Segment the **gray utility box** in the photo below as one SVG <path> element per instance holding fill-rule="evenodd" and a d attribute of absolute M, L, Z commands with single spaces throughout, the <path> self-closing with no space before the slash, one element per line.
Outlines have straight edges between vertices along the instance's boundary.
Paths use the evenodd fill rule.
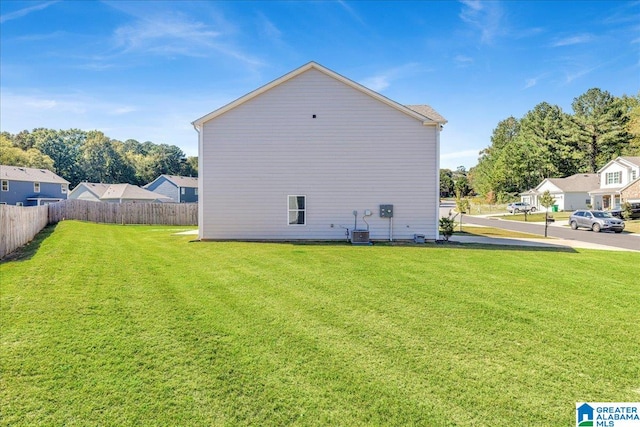
<path fill-rule="evenodd" d="M 422 244 L 426 243 L 426 236 L 423 234 L 414 234 L 414 243 L 418 244 Z"/>
<path fill-rule="evenodd" d="M 370 244 L 369 235 L 369 231 L 367 230 L 353 230 L 351 234 L 351 243 L 355 245 L 368 245 Z"/>
<path fill-rule="evenodd" d="M 389 204 L 383 204 L 385 205 L 380 205 L 380 217 L 385 218 L 392 218 L 393 216 L 393 205 Z"/>

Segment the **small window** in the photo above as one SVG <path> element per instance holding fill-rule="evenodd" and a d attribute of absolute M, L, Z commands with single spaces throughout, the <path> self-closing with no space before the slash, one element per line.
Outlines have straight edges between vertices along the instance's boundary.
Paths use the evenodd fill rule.
<path fill-rule="evenodd" d="M 66 194 L 68 189 L 68 185 L 66 184 L 61 184 L 61 192 L 62 194 Z"/>
<path fill-rule="evenodd" d="M 197 197 L 198 193 L 198 188 L 195 188 L 194 191 L 194 195 L 196 195 Z"/>
<path fill-rule="evenodd" d="M 288 198 L 288 225 L 306 225 L 306 196 L 294 195 L 290 195 Z"/>
<path fill-rule="evenodd" d="M 23 206 L 23 202 L 16 202 L 16 206 Z"/>
<path fill-rule="evenodd" d="M 39 193 L 40 191 L 40 183 L 38 182 L 34 182 L 34 191 L 35 193 Z"/>
<path fill-rule="evenodd" d="M 2 180 L 1 183 L 1 191 L 9 191 L 9 181 L 7 180 Z"/>
<path fill-rule="evenodd" d="M 181 195 L 185 195 L 186 191 L 185 193 L 185 188 L 183 187 L 181 187 Z"/>
<path fill-rule="evenodd" d="M 632 181 L 636 179 L 637 177 L 637 173 L 635 169 L 633 169 L 631 175 L 631 179 Z"/>

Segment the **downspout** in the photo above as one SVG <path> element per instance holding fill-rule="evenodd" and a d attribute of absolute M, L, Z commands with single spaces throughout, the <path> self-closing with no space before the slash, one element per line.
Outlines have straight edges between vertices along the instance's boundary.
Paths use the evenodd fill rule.
<path fill-rule="evenodd" d="M 440 167 L 440 133 L 444 125 L 444 123 L 435 122 L 436 129 L 435 130 L 436 145 L 435 150 L 435 171 L 434 169 L 435 177 L 434 181 L 435 183 L 435 192 L 436 196 L 435 211 L 435 233 L 434 233 L 436 240 L 440 240 L 439 227 L 440 211 L 439 213 L 440 205 L 440 175 L 439 171 Z M 434 124 L 433 122 L 423 122 L 423 125 L 428 126 L 433 126 Z"/>
<path fill-rule="evenodd" d="M 198 239 L 201 240 L 204 238 L 204 199 L 203 182 L 204 178 L 203 157 L 204 146 L 203 148 L 203 134 L 201 125 L 196 124 L 196 122 L 192 122 L 193 127 L 198 134 Z"/>

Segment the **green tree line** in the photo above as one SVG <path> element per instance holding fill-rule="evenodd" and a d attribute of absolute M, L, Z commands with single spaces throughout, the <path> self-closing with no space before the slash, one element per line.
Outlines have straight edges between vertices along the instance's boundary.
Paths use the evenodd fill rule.
<path fill-rule="evenodd" d="M 502 201 L 510 194 L 522 192 L 535 187 L 545 178 L 565 177 L 578 173 L 594 173 L 608 162 L 619 156 L 640 156 L 640 95 L 616 97 L 598 88 L 593 88 L 573 100 L 571 113 L 566 113 L 558 106 L 543 102 L 537 105 L 520 119 L 509 117 L 499 122 L 492 135 L 490 146 L 480 152 L 479 163 L 468 171 L 469 184 L 475 193 L 485 195 L 493 192 Z"/>
<path fill-rule="evenodd" d="M 182 150 L 175 145 L 157 144 L 148 141 L 141 143 L 133 139 L 129 139 L 123 142 L 110 138 L 98 130 L 86 131 L 77 129 L 59 130 L 37 128 L 30 132 L 25 130 L 16 134 L 5 132 L 0 133 L 0 164 L 7 165 L 48 169 L 69 181 L 72 188 L 81 182 L 126 183 L 137 185 L 147 184 L 162 174 L 189 176 L 197 176 L 197 157 L 186 157 Z"/>

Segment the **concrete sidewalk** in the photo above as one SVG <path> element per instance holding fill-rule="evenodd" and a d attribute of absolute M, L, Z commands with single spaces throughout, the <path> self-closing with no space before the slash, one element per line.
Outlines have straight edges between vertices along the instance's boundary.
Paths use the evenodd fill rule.
<path fill-rule="evenodd" d="M 470 236 L 452 235 L 450 241 L 462 243 L 471 243 L 493 245 L 499 245 L 546 248 L 573 248 L 592 249 L 614 251 L 640 252 L 628 249 L 621 248 L 580 241 L 555 238 L 514 238 L 498 237 L 476 236 Z"/>

